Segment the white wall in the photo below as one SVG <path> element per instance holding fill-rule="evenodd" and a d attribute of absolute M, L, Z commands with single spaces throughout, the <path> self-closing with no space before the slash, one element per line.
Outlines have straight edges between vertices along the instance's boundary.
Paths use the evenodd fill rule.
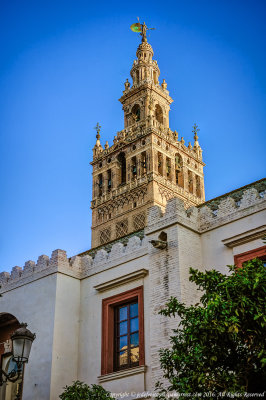
<path fill-rule="evenodd" d="M 102 321 L 102 300 L 109 297 L 143 285 L 144 287 L 144 315 L 145 353 L 145 361 L 149 363 L 149 293 L 148 276 L 124 284 L 110 289 L 103 292 L 98 292 L 93 286 L 101 284 L 128 274 L 143 268 L 148 269 L 147 256 L 144 256 L 135 260 L 127 262 L 106 270 L 81 281 L 81 301 L 80 324 L 79 359 L 78 377 L 80 380 L 90 384 L 95 383 L 99 383 L 98 378 L 101 374 L 101 343 Z M 113 381 L 109 381 L 101 384 L 108 390 L 118 392 L 131 390 L 140 391 L 146 390 L 143 373 L 137 375 L 126 377 Z"/>
<path fill-rule="evenodd" d="M 234 255 L 263 246 L 264 245 L 261 239 L 257 240 L 251 240 L 243 245 L 235 246 L 232 248 L 227 247 L 222 241 L 223 240 L 245 232 L 261 226 L 265 221 L 265 211 L 261 211 L 231 222 L 202 234 L 201 237 L 203 260 L 203 267 L 208 270 L 214 268 L 219 270 L 222 272 L 228 272 L 226 265 L 234 265 Z"/>
<path fill-rule="evenodd" d="M 56 280 L 57 281 L 56 273 L 4 293 L 1 302 L 0 310 L 14 315 L 19 321 L 28 323 L 28 328 L 34 333 L 36 333 L 36 338 L 33 343 L 29 360 L 25 367 L 23 396 L 23 400 L 50 400 L 51 367 L 52 361 L 53 335 L 55 308 Z"/>
<path fill-rule="evenodd" d="M 80 280 L 60 273 L 57 276 L 56 295 L 55 318 L 54 323 L 53 342 L 52 363 L 50 400 L 57 400 L 59 395 L 63 392 L 63 387 L 68 384 L 68 385 L 72 384 L 72 381 L 77 380 L 78 358 L 79 324 L 80 302 Z"/>

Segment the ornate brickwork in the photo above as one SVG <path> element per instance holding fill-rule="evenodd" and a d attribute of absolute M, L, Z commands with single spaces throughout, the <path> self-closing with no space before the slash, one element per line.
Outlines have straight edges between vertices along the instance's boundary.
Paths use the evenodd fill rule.
<path fill-rule="evenodd" d="M 193 129 L 194 137 L 194 144 L 189 143 L 186 147 L 183 137 L 178 141 L 178 133 L 169 128 L 169 117 L 170 105 L 173 101 L 169 94 L 165 80 L 160 85 L 159 81 L 160 71 L 157 61 L 153 59 L 153 50 L 150 44 L 145 41 L 140 44 L 137 50 L 137 58 L 134 62 L 131 70 L 132 86 L 128 80 L 125 83 L 125 89 L 120 100 L 124 114 L 124 129 L 118 132 L 114 137 L 113 144 L 109 146 L 107 142 L 103 148 L 100 141 L 100 126 L 96 125 L 97 139 L 93 151 L 93 193 L 91 206 L 92 210 L 92 248 L 102 245 L 108 236 L 100 234 L 106 229 L 105 224 L 111 220 L 115 228 L 110 234 L 109 241 L 115 240 L 120 235 L 130 233 L 143 226 L 143 222 L 138 220 L 137 215 L 147 211 L 153 204 L 164 208 L 168 200 L 174 197 L 181 197 L 187 207 L 204 203 L 204 189 L 202 151 L 198 142 L 198 129 L 196 124 Z M 129 222 L 125 233 L 125 228 L 121 229 L 121 221 L 126 214 Z"/>
<path fill-rule="evenodd" d="M 111 230 L 112 229 L 108 228 L 107 229 L 100 231 L 100 243 L 101 245 L 109 242 L 111 238 Z"/>
<path fill-rule="evenodd" d="M 143 211 L 143 213 L 138 214 L 133 217 L 134 230 L 138 231 L 139 230 L 144 228 L 146 224 L 146 215 Z"/>
<path fill-rule="evenodd" d="M 116 224 L 116 238 L 119 238 L 127 235 L 128 233 L 128 221 L 127 219 L 123 219 L 123 220 L 117 223 Z"/>

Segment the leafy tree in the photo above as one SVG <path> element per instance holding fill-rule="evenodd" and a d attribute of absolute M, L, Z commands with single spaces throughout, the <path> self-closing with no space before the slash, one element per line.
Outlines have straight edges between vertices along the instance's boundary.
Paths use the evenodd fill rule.
<path fill-rule="evenodd" d="M 181 393 L 200 393 L 213 392 L 209 398 L 217 399 L 219 392 L 242 393 L 259 393 L 266 389 L 266 355 L 265 351 L 266 325 L 266 268 L 258 258 L 245 263 L 243 267 L 239 269 L 235 266 L 228 266 L 231 273 L 226 275 L 214 270 L 203 272 L 191 268 L 189 280 L 196 284 L 199 290 L 203 291 L 200 304 L 192 306 L 186 306 L 173 296 L 160 313 L 166 316 L 179 316 L 179 322 L 170 340 L 171 348 L 160 350 L 160 361 L 165 377 L 169 382 L 168 391 L 175 391 Z M 161 384 L 158 383 L 162 396 L 164 391 Z"/>
<path fill-rule="evenodd" d="M 64 392 L 58 397 L 62 400 L 110 400 L 111 398 L 110 393 L 107 391 L 101 386 L 93 384 L 90 386 L 84 383 L 77 380 L 70 386 L 68 386 L 64 387 Z"/>

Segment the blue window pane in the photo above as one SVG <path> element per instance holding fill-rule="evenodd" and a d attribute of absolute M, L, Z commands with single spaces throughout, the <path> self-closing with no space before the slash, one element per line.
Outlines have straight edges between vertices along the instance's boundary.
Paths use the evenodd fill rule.
<path fill-rule="evenodd" d="M 125 322 L 121 322 L 119 325 L 119 336 L 121 335 L 125 335 L 127 332 L 127 321 L 123 321 Z"/>
<path fill-rule="evenodd" d="M 131 318 L 134 317 L 138 316 L 138 304 L 136 303 L 131 305 L 130 306 L 130 316 Z"/>
<path fill-rule="evenodd" d="M 139 345 L 139 333 L 133 333 L 135 334 L 131 334 L 130 337 L 130 343 L 131 347 L 134 347 Z"/>
<path fill-rule="evenodd" d="M 127 307 L 123 307 L 119 309 L 119 319 L 120 321 L 123 320 L 127 319 Z"/>
<path fill-rule="evenodd" d="M 120 336 L 119 343 L 119 350 L 126 350 L 127 348 L 127 336 L 122 336 L 121 338 Z"/>
<path fill-rule="evenodd" d="M 133 318 L 135 319 L 131 319 L 130 322 L 130 330 L 131 332 L 138 331 L 139 329 L 139 323 L 138 318 Z"/>

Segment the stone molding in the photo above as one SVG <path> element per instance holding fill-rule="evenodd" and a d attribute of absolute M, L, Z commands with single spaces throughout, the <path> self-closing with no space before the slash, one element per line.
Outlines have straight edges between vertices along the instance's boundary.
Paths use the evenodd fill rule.
<path fill-rule="evenodd" d="M 236 246 L 244 244 L 253 240 L 259 239 L 266 235 L 266 225 L 262 225 L 262 226 L 249 230 L 245 232 L 222 240 L 223 244 L 228 247 L 232 248 Z"/>
<path fill-rule="evenodd" d="M 115 372 L 104 375 L 98 377 L 99 383 L 101 383 L 109 381 L 123 378 L 137 374 L 144 373 L 146 372 L 147 367 L 145 366 L 138 366 L 140 367 L 136 367 L 128 369 Z"/>
<path fill-rule="evenodd" d="M 141 269 L 125 275 L 120 276 L 119 278 L 113 279 L 95 286 L 94 287 L 97 291 L 102 292 L 122 285 L 138 279 L 143 278 L 147 275 L 149 271 L 146 269 Z"/>

